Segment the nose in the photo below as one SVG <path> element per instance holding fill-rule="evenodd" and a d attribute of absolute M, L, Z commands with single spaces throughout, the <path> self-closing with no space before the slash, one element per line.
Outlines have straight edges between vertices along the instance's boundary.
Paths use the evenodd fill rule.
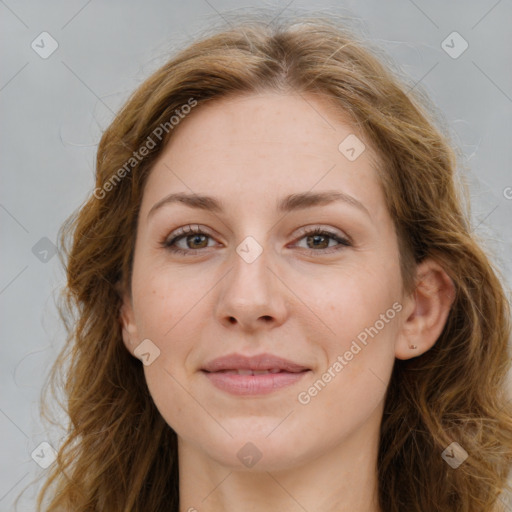
<path fill-rule="evenodd" d="M 276 269 L 277 265 L 272 265 L 270 250 L 264 249 L 256 259 L 244 258 L 242 253 L 234 252 L 230 269 L 220 283 L 215 312 L 217 319 L 227 327 L 233 328 L 235 326 L 248 332 L 260 329 L 270 329 L 281 325 L 285 320 L 288 313 L 286 296 L 289 291 Z"/>

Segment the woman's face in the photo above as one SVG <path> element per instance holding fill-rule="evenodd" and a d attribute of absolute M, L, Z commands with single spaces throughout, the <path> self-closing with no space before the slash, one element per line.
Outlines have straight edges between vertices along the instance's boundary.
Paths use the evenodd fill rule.
<path fill-rule="evenodd" d="M 343 445 L 354 450 L 376 438 L 404 316 L 397 239 L 373 165 L 371 148 L 361 146 L 362 138 L 317 96 L 267 94 L 224 98 L 196 108 L 179 126 L 148 177 L 140 210 L 135 247 L 131 300 L 124 300 L 125 342 L 130 351 L 145 359 L 144 372 L 151 395 L 164 420 L 177 432 L 181 444 L 229 467 L 250 467 L 256 461 L 259 469 L 283 469 L 324 455 Z M 294 369 L 272 359 L 227 361 L 226 365 L 209 365 L 216 358 L 233 355 L 252 357 L 265 353 L 295 363 Z M 276 372 L 252 376 L 250 368 Z M 187 200 L 165 200 L 172 194 L 183 194 Z M 341 196 L 322 201 L 319 197 L 335 193 Z M 199 234 L 186 232 L 192 226 Z"/>

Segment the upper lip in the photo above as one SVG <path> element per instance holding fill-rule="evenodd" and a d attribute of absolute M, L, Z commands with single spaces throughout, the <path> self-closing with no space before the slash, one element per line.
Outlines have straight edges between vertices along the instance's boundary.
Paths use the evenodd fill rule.
<path fill-rule="evenodd" d="M 212 360 L 200 369 L 209 372 L 215 372 L 225 370 L 268 370 L 277 369 L 288 372 L 295 373 L 301 372 L 308 369 L 307 367 L 286 359 L 266 353 L 248 357 L 240 354 L 232 354 L 224 356 Z"/>

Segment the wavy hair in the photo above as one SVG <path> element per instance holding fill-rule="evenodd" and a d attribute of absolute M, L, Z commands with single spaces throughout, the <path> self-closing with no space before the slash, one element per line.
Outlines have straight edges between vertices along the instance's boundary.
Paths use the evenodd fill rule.
<path fill-rule="evenodd" d="M 171 129 L 137 163 L 130 160 L 150 136 L 192 100 L 200 104 L 231 95 L 271 91 L 317 94 L 329 100 L 333 112 L 347 115 L 379 157 L 378 175 L 398 237 L 404 291 L 414 290 L 416 264 L 431 257 L 444 267 L 456 287 L 456 296 L 442 333 L 432 349 L 411 360 L 395 360 L 381 424 L 378 460 L 379 504 L 383 512 L 483 512 L 500 510 L 500 494 L 509 488 L 506 480 L 512 464 L 512 411 L 504 383 L 510 366 L 510 309 L 499 272 L 482 249 L 471 228 L 466 184 L 457 182 L 458 151 L 436 117 L 435 109 L 419 86 L 409 86 L 385 54 L 360 37 L 342 21 L 333 16 L 300 16 L 272 21 L 262 14 L 242 19 L 237 15 L 238 23 L 208 31 L 179 52 L 138 87 L 102 135 L 97 152 L 95 191 L 61 227 L 60 244 L 67 277 L 60 310 L 69 337 L 52 367 L 42 403 L 57 390 L 65 394 L 64 410 L 70 421 L 65 437 L 38 497 L 38 512 L 52 489 L 46 512 L 68 511 L 179 512 L 178 436 L 160 415 L 148 391 L 141 362 L 130 355 L 123 344 L 119 316 L 121 301 L 119 286 L 130 287 L 136 224 L 145 182 L 155 161 L 175 130 Z M 458 442 L 470 456 L 455 470 L 440 455 L 451 442 Z"/>

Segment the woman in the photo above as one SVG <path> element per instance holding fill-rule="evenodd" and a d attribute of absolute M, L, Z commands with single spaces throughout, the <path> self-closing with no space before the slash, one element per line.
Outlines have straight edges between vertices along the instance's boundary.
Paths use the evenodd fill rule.
<path fill-rule="evenodd" d="M 427 102 L 403 84 L 365 45 L 338 23 L 320 18 L 268 24 L 268 19 L 255 18 L 196 41 L 143 82 L 104 134 L 98 148 L 96 186 L 90 198 L 64 227 L 61 242 L 71 241 L 67 261 L 67 299 L 76 314 L 67 345 L 53 368 L 52 379 L 71 358 L 65 384 L 71 428 L 39 498 L 39 504 L 55 485 L 47 511 L 185 511 L 278 510 L 399 512 L 497 511 L 505 508 L 501 500 L 512 458 L 512 420 L 504 384 L 510 361 L 507 345 L 510 332 L 509 307 L 497 274 L 474 239 L 454 183 L 456 154 L 427 113 Z"/>

